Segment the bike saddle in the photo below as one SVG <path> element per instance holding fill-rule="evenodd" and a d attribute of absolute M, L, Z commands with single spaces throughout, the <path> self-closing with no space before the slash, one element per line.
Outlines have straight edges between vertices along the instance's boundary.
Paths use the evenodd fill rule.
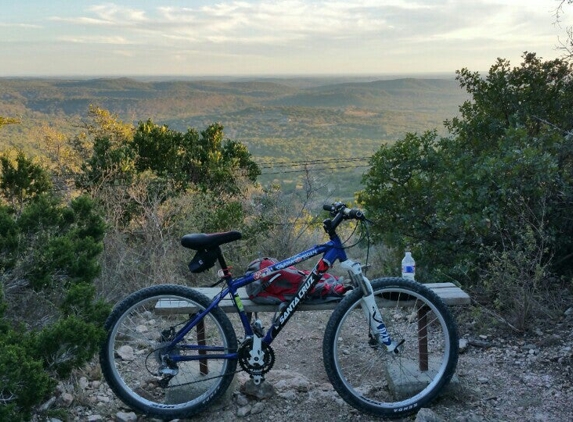
<path fill-rule="evenodd" d="M 208 250 L 227 243 L 241 239 L 242 235 L 240 232 L 234 231 L 230 231 L 228 232 L 206 234 L 202 233 L 196 234 L 188 234 L 182 237 L 181 242 L 182 246 L 194 250 L 201 250 L 203 249 Z"/>

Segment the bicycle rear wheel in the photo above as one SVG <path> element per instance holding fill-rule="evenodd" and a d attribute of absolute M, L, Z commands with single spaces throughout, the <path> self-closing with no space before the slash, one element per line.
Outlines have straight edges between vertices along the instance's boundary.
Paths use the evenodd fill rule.
<path fill-rule="evenodd" d="M 115 394 L 130 407 L 147 415 L 163 419 L 185 418 L 200 412 L 224 394 L 233 379 L 237 364 L 237 359 L 213 359 L 215 355 L 237 352 L 237 341 L 233 327 L 225 313 L 216 307 L 172 349 L 167 348 L 176 333 L 197 313 L 205 309 L 211 302 L 206 296 L 184 286 L 160 285 L 143 289 L 127 297 L 114 310 L 106 322 L 107 338 L 101 350 L 100 361 L 104 377 Z M 177 356 L 201 356 L 200 360 L 174 362 Z"/>
<path fill-rule="evenodd" d="M 375 344 L 370 334 L 370 324 L 366 315 L 371 313 L 362 309 L 362 292 L 357 290 L 343 299 L 332 315 L 327 325 L 323 342 L 323 354 L 326 371 L 335 389 L 346 402 L 363 412 L 388 418 L 398 418 L 415 412 L 435 398 L 452 377 L 456 368 L 458 356 L 458 336 L 454 320 L 445 304 L 435 293 L 419 283 L 399 278 L 382 278 L 372 282 L 377 304 L 390 337 L 399 344 L 398 352 L 389 352 L 384 345 Z"/>

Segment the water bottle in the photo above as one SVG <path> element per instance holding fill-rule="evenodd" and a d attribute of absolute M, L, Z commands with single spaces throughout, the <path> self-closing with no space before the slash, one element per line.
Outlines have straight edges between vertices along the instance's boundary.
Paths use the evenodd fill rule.
<path fill-rule="evenodd" d="M 402 278 L 413 280 L 415 279 L 415 262 L 412 256 L 411 252 L 407 251 L 402 261 Z"/>

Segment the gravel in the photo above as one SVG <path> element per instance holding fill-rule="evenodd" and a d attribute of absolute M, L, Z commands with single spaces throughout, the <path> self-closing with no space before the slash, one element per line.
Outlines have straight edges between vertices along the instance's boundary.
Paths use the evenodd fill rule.
<path fill-rule="evenodd" d="M 573 405 L 573 309 L 569 309 L 557 320 L 539 327 L 526 334 L 513 332 L 502 325 L 490 328 L 471 319 L 475 313 L 471 308 L 454 310 L 459 321 L 460 355 L 455 381 L 426 409 L 401 421 L 431 422 L 534 421 L 570 421 Z M 198 422 L 216 421 L 283 422 L 295 420 L 322 421 L 374 421 L 378 419 L 362 414 L 345 403 L 332 388 L 322 365 L 322 336 L 329 312 L 298 312 L 273 344 L 277 362 L 265 381 L 271 385 L 274 394 L 268 398 L 255 398 L 244 392 L 249 379 L 243 372 L 237 375 L 236 382 L 225 398 L 203 413 L 190 420 Z M 33 417 L 37 421 L 59 422 L 58 418 L 45 418 L 46 410 L 64 409 L 70 417 L 64 421 L 99 421 L 130 422 L 155 420 L 142 415 L 137 415 L 116 398 L 101 377 L 98 365 L 94 362 L 79 373 L 73 380 L 59 385 L 57 394 L 44 403 L 43 412 Z"/>

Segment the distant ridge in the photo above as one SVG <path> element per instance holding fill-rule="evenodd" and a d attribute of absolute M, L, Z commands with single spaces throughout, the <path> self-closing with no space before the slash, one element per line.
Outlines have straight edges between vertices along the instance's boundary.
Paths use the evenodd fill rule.
<path fill-rule="evenodd" d="M 328 78 L 313 78 L 314 86 L 307 87 L 308 80 L 266 78 L 261 80 L 221 81 L 217 80 L 189 81 L 176 80 L 147 82 L 123 77 L 79 80 L 47 79 L 0 79 L 0 93 L 5 100 L 25 97 L 24 105 L 31 110 L 49 114 L 61 112 L 72 115 L 85 115 L 88 105 L 94 102 L 123 116 L 138 114 L 137 110 L 155 119 L 171 119 L 178 116 L 208 114 L 240 108 L 257 106 L 286 107 L 341 108 L 352 107 L 367 108 L 373 111 L 402 110 L 420 107 L 425 110 L 435 105 L 437 101 L 460 104 L 463 94 L 454 79 L 421 79 L 407 78 L 358 82 L 353 80 L 345 81 L 341 78 L 335 80 Z M 412 105 L 412 98 L 419 104 Z"/>
<path fill-rule="evenodd" d="M 315 177 L 327 185 L 330 193 L 337 192 L 339 197 L 351 198 L 358 188 L 362 174 L 368 166 L 368 158 L 383 144 L 395 141 L 407 133 L 443 128 L 443 121 L 454 117 L 467 96 L 453 78 L 392 78 L 365 76 L 307 76 L 302 78 L 271 77 L 251 78 L 227 78 L 151 79 L 121 77 L 117 78 L 0 78 L 0 116 L 18 118 L 22 123 L 4 127 L 0 132 L 0 151 L 9 146 L 40 155 L 46 130 L 71 136 L 77 135 L 91 105 L 100 106 L 119 116 L 123 121 L 136 123 L 148 119 L 183 132 L 191 127 L 201 131 L 214 121 L 222 124 L 229 139 L 243 142 L 258 162 L 282 164 L 274 169 L 272 164 L 267 164 L 261 181 L 272 181 L 292 190 L 298 189 L 306 167 L 288 168 L 301 159 L 315 162 L 318 157 L 325 164 L 310 169 Z"/>

